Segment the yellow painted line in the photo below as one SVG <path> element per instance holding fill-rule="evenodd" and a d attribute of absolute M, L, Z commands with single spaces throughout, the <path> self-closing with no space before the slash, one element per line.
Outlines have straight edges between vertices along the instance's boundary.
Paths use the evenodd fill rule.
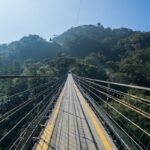
<path fill-rule="evenodd" d="M 40 139 L 35 148 L 37 150 L 48 150 L 50 141 L 52 136 L 52 134 L 55 124 L 59 111 L 62 99 L 64 94 L 64 90 L 66 86 L 67 85 L 65 85 L 61 93 L 55 106 L 54 110 L 52 114 L 52 118 L 50 118 L 50 120 L 48 122 L 46 127 L 40 137 Z"/>
<path fill-rule="evenodd" d="M 81 93 L 75 84 L 74 82 L 74 86 L 78 95 L 78 97 L 79 97 L 82 104 L 86 110 L 86 112 L 90 118 L 97 132 L 97 133 L 103 144 L 105 149 L 108 150 L 112 150 L 111 146 L 108 141 L 108 140 L 105 135 L 104 132 L 100 126 L 97 119 L 96 118 L 95 114 L 94 113 L 88 104 L 85 100 Z"/>

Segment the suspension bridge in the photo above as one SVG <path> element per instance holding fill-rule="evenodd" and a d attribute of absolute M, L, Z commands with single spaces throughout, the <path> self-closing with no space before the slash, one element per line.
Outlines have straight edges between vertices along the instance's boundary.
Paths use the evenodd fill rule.
<path fill-rule="evenodd" d="M 19 150 L 26 150 L 30 149 L 39 150 L 47 150 L 49 149 L 56 150 L 108 150 L 126 149 L 131 150 L 150 150 L 150 100 L 148 99 L 150 88 L 124 84 L 120 83 L 112 82 L 81 77 L 71 73 L 55 80 L 49 80 L 44 83 L 23 91 L 20 91 L 12 95 L 2 95 L 0 98 L 0 149 Z M 48 76 L 1 76 L 1 80 L 19 78 L 33 78 L 37 79 L 42 78 L 48 78 Z M 130 94 L 130 89 L 140 93 L 138 97 L 137 94 Z M 143 91 L 145 95 L 142 95 Z"/>

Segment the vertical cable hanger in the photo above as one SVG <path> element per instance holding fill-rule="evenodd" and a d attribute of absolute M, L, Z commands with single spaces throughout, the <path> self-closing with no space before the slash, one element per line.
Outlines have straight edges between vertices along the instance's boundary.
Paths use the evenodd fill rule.
<path fill-rule="evenodd" d="M 79 6 L 77 12 L 76 25 L 78 25 L 80 17 L 81 8 L 82 2 L 82 0 L 79 0 Z"/>

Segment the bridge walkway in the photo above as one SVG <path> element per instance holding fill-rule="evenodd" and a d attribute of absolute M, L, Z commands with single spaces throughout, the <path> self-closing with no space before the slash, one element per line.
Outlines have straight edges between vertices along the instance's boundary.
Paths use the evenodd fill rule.
<path fill-rule="evenodd" d="M 107 150 L 113 150 L 117 149 L 114 143 L 111 138 L 108 134 L 105 129 L 100 122 L 82 95 L 77 86 L 76 86 L 71 74 L 69 74 L 67 80 L 63 89 L 58 99 L 52 114 L 50 118 L 47 122 L 46 126 L 43 132 L 41 133 L 39 142 L 36 144 L 35 149 L 38 150 L 48 150 L 46 149 L 53 150 Z"/>

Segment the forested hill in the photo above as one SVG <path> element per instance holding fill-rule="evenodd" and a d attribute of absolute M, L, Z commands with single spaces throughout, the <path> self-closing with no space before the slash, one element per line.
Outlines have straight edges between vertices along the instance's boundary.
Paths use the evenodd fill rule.
<path fill-rule="evenodd" d="M 70 29 L 54 39 L 54 41 L 60 44 L 64 49 L 67 53 L 74 56 L 83 57 L 91 53 L 92 52 L 99 52 L 103 54 L 107 57 L 111 58 L 116 57 L 112 54 L 116 55 L 115 50 L 119 47 L 116 47 L 120 41 L 121 40 L 126 38 L 133 34 L 138 33 L 131 30 L 132 29 L 123 28 L 117 29 L 105 28 L 100 24 L 96 25 L 98 26 L 90 25 L 85 25 L 73 28 Z"/>
<path fill-rule="evenodd" d="M 7 45 L 5 44 L 0 45 L 0 53 L 1 59 L 11 62 L 14 60 L 16 61 L 23 62 L 28 59 L 33 59 L 37 61 L 39 61 L 47 58 L 50 59 L 56 56 L 57 53 L 61 51 L 61 46 L 58 44 L 54 42 L 49 42 L 45 40 L 37 35 L 30 35 L 22 38 L 18 41 L 13 42 Z"/>
<path fill-rule="evenodd" d="M 116 60 L 118 58 L 126 54 L 130 51 L 134 51 L 133 50 L 146 48 L 150 46 L 150 33 L 148 32 L 144 32 L 134 31 L 130 29 L 125 28 L 113 29 L 109 28 L 105 28 L 100 24 L 96 25 L 98 26 L 90 25 L 85 25 L 73 28 L 70 29 L 54 39 L 54 41 L 60 44 L 63 48 L 65 52 L 71 55 L 80 57 L 84 57 L 91 53 L 92 52 L 99 52 L 107 57 L 107 58 Z"/>
<path fill-rule="evenodd" d="M 100 24 L 96 25 L 98 26 L 92 25 L 84 25 L 76 27 L 73 27 L 62 34 L 53 39 L 55 40 L 55 41 L 63 45 L 63 44 L 69 40 L 75 40 L 77 38 L 86 38 L 100 42 L 106 42 L 104 41 L 108 39 L 111 40 L 118 39 L 126 37 L 134 33 L 135 32 L 130 29 L 125 28 L 113 29 L 109 28 L 105 28 Z"/>
<path fill-rule="evenodd" d="M 12 60 L 23 61 L 30 58 L 35 60 L 40 61 L 46 58 L 53 59 L 59 52 L 63 52 L 71 56 L 83 58 L 89 55 L 94 52 L 96 53 L 100 53 L 106 57 L 107 59 L 115 61 L 125 57 L 132 51 L 139 49 L 144 49 L 150 47 L 150 32 L 146 32 L 134 31 L 130 29 L 126 28 L 113 29 L 109 28 L 105 28 L 99 23 L 96 25 L 86 25 L 75 27 L 73 27 L 62 34 L 52 39 L 52 41 L 47 41 L 37 35 L 30 35 L 24 37 L 18 41 L 13 42 L 9 44 L 4 44 L 0 45 L 0 57 L 12 61 Z"/>
<path fill-rule="evenodd" d="M 0 68 L 1 66 L 0 74 L 20 73 L 21 74 L 51 74 L 52 76 L 65 74 L 68 70 L 70 68 L 77 74 L 84 76 L 126 83 L 131 83 L 145 86 L 149 86 L 150 80 L 150 32 L 146 32 L 134 31 L 130 29 L 125 28 L 113 29 L 109 28 L 105 28 L 99 23 L 96 25 L 85 25 L 77 27 L 73 27 L 59 36 L 57 36 L 49 41 L 47 41 L 37 35 L 31 35 L 24 37 L 20 40 L 7 44 L 0 45 Z M 18 64 L 20 69 L 16 69 L 14 64 Z"/>

